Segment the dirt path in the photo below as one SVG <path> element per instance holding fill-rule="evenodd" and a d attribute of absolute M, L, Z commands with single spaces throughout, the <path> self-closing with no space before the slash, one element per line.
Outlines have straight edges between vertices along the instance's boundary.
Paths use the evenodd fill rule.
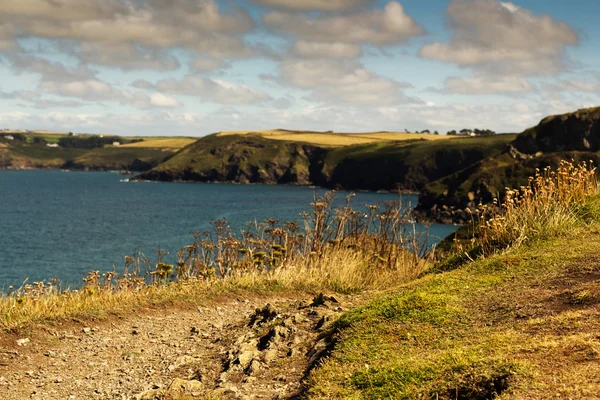
<path fill-rule="evenodd" d="M 157 399 L 207 395 L 233 399 L 284 398 L 292 396 L 300 390 L 302 378 L 308 366 L 316 360 L 325 347 L 318 337 L 323 328 L 340 313 L 361 303 L 360 297 L 290 296 L 257 300 L 237 300 L 196 309 L 153 311 L 89 326 L 75 324 L 52 331 L 32 333 L 30 337 L 5 337 L 0 350 L 0 397 L 6 399 Z"/>

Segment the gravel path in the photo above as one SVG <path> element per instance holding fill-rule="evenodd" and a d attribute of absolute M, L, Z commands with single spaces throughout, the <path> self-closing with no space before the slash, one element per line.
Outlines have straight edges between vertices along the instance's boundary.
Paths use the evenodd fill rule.
<path fill-rule="evenodd" d="M 89 326 L 74 323 L 32 333 L 28 336 L 5 336 L 0 343 L 0 397 L 7 399 L 164 399 L 182 396 L 202 397 L 207 395 L 230 399 L 267 399 L 292 397 L 302 389 L 302 379 L 308 368 L 315 364 L 326 349 L 325 340 L 319 340 L 319 333 L 340 313 L 361 303 L 360 297 L 295 297 L 254 300 L 237 300 L 190 310 L 154 310 Z"/>

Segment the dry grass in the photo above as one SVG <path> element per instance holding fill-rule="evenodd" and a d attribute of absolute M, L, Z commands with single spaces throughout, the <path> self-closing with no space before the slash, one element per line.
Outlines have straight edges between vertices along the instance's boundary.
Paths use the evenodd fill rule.
<path fill-rule="evenodd" d="M 124 273 L 109 272 L 102 275 L 95 270 L 85 278 L 83 287 L 78 290 L 63 290 L 54 283 L 34 282 L 0 296 L 0 326 L 6 330 L 17 329 L 43 321 L 71 318 L 84 318 L 131 310 L 141 306 L 175 301 L 194 302 L 224 293 L 275 291 L 313 291 L 325 290 L 348 293 L 369 289 L 383 289 L 414 278 L 428 268 L 427 240 L 415 234 L 406 209 L 400 202 L 387 202 L 380 206 L 368 206 L 365 211 L 356 211 L 350 208 L 350 195 L 345 207 L 338 209 L 332 207 L 333 197 L 331 193 L 312 202 L 312 212 L 303 214 L 303 228 L 296 222 L 284 223 L 274 220 L 251 224 L 239 236 L 234 234 L 225 221 L 215 221 L 211 232 L 193 232 L 194 242 L 177 253 L 177 263 L 173 265 L 163 262 L 164 252 L 158 251 L 156 260 L 152 261 L 141 254 L 126 258 Z"/>
<path fill-rule="evenodd" d="M 416 133 L 402 132 L 377 132 L 375 133 L 357 134 L 353 134 L 353 136 L 371 138 L 384 141 L 402 141 L 418 139 L 434 141 L 441 140 L 456 139 L 456 136 L 438 135 Z"/>
<path fill-rule="evenodd" d="M 517 246 L 533 238 L 556 236 L 567 231 L 574 226 L 589 199 L 598 194 L 599 187 L 596 178 L 596 168 L 585 162 L 575 166 L 573 162 L 562 161 L 557 171 L 553 171 L 548 167 L 542 172 L 538 171 L 535 177 L 529 177 L 529 186 L 524 186 L 519 189 L 507 189 L 504 202 L 500 208 L 495 204 L 490 207 L 482 205 L 477 211 L 478 241 L 483 247 L 484 251 L 491 252 L 501 249 Z"/>
<path fill-rule="evenodd" d="M 188 138 L 167 138 L 163 139 L 147 139 L 140 142 L 132 143 L 120 146 L 121 147 L 148 148 L 165 149 L 180 149 L 196 141 L 196 139 Z"/>
<path fill-rule="evenodd" d="M 219 136 L 240 135 L 246 135 L 251 134 L 258 135 L 267 139 L 276 140 L 293 141 L 309 143 L 322 146 L 340 147 L 353 145 L 392 141 L 425 140 L 440 140 L 451 139 L 451 136 L 441 135 L 434 135 L 403 132 L 385 132 L 363 133 L 342 133 L 297 131 L 275 130 L 261 130 L 259 131 L 234 131 L 222 132 L 218 134 Z"/>

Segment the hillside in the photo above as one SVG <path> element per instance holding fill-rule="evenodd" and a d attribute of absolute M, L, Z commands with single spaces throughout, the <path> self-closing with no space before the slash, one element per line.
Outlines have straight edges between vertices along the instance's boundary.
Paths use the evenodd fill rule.
<path fill-rule="evenodd" d="M 215 225 L 214 235 L 199 235 L 195 244 L 182 249 L 177 267 L 157 260 L 149 282 L 140 277 L 140 261 L 131 257 L 126 274 L 90 272 L 81 290 L 70 291 L 40 282 L 12 290 L 0 297 L 0 394 L 7 399 L 85 398 L 180 399 L 198 398 L 217 399 L 273 398 L 302 399 L 390 398 L 397 399 L 501 399 L 596 398 L 600 388 L 600 318 L 600 192 L 593 167 L 562 162 L 559 171 L 535 182 L 535 190 L 515 197 L 514 205 L 488 217 L 466 248 L 459 247 L 436 262 L 432 254 L 419 254 L 396 234 L 406 221 L 400 202 L 373 213 L 374 220 L 387 220 L 389 228 L 374 232 L 369 226 L 339 230 L 339 222 L 354 222 L 364 214 L 330 208 L 325 197 L 314 203 L 314 224 L 305 224 L 305 232 L 293 224 L 255 224 L 255 230 L 237 235 L 223 225 Z M 326 233 L 338 232 L 334 241 Z"/>
<path fill-rule="evenodd" d="M 550 116 L 544 119 L 535 127 L 529 129 L 524 132 L 515 140 L 514 144 L 515 148 L 521 152 L 528 154 L 567 151 L 590 151 L 594 152 L 600 150 L 600 107 L 594 107 L 560 115 Z"/>
<path fill-rule="evenodd" d="M 536 127 L 528 129 L 522 133 L 506 148 L 500 153 L 484 158 L 469 166 L 432 182 L 425 187 L 421 200 L 420 209 L 428 213 L 435 218 L 439 217 L 438 208 L 440 204 L 453 206 L 458 209 L 466 207 L 474 208 L 479 202 L 488 203 L 495 198 L 501 199 L 506 187 L 519 187 L 528 183 L 528 177 L 535 175 L 537 169 L 542 171 L 549 166 L 555 169 L 561 160 L 592 161 L 596 166 L 600 161 L 599 145 L 600 141 L 600 107 L 544 118 Z"/>
<path fill-rule="evenodd" d="M 344 145 L 332 145 L 331 134 L 286 134 L 294 140 L 273 139 L 266 134 L 224 134 L 210 135 L 183 149 L 164 163 L 146 173 L 140 175 L 139 179 L 171 181 L 223 181 L 249 183 L 285 183 L 306 185 L 311 184 L 349 189 L 380 190 L 392 190 L 398 187 L 405 190 L 420 190 L 428 183 L 466 167 L 484 158 L 501 152 L 515 136 L 501 135 L 483 138 L 449 138 L 434 140 L 425 140 L 418 135 L 404 134 L 403 140 L 387 140 L 389 134 L 376 134 L 368 143 L 352 144 L 354 139 L 347 139 L 341 135 L 335 135 L 338 144 L 341 139 L 347 140 Z M 326 147 L 315 143 L 329 142 Z"/>
<path fill-rule="evenodd" d="M 501 254 L 463 266 L 454 271 L 428 275 L 341 317 L 330 330 L 329 339 L 324 340 L 333 350 L 329 359 L 313 373 L 309 381 L 307 398 L 316 399 L 348 398 L 457 399 L 488 399 L 499 398 L 538 399 L 597 398 L 600 388 L 600 345 L 598 341 L 600 285 L 598 280 L 600 276 L 600 229 L 595 225 L 591 228 L 570 231 L 561 239 L 548 241 L 507 254 Z"/>
<path fill-rule="evenodd" d="M 57 146 L 60 141 L 70 136 L 60 133 L 41 131 L 22 133 L 14 133 L 3 131 L 0 135 L 0 169 L 62 169 L 85 170 L 114 170 L 145 171 L 159 164 L 167 157 L 186 145 L 193 143 L 195 139 L 183 138 L 117 138 L 125 144 L 113 147 L 111 139 L 110 144 L 95 148 L 83 148 L 59 146 L 54 148 L 47 145 Z M 100 137 L 99 135 L 82 135 L 78 138 L 86 139 Z"/>

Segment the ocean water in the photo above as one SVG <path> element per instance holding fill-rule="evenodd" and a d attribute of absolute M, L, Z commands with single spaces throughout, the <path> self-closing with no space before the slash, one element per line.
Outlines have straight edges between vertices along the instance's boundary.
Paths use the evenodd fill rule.
<path fill-rule="evenodd" d="M 125 182 L 119 173 L 48 171 L 0 171 L 0 290 L 6 290 L 10 285 L 18 287 L 27 279 L 32 282 L 58 278 L 65 286 L 78 287 L 86 273 L 93 270 L 123 272 L 124 256 L 140 251 L 149 256 L 154 256 L 153 249 L 164 249 L 174 255 L 178 249 L 193 242 L 190 232 L 209 230 L 211 220 L 225 218 L 233 229 L 238 231 L 244 227 L 245 223 L 273 218 L 283 221 L 297 220 L 300 212 L 309 210 L 314 194 L 322 195 L 326 190 L 305 187 L 272 185 L 203 184 L 136 182 Z M 366 204 L 374 204 L 389 200 L 397 200 L 397 194 L 357 193 L 351 204 L 358 210 Z M 433 243 L 453 232 L 457 227 L 448 225 L 432 225 L 421 229 L 428 229 Z M 416 205 L 419 198 L 414 195 L 404 195 L 404 202 Z M 345 200 L 346 192 L 337 192 L 336 202 L 341 205 Z"/>

